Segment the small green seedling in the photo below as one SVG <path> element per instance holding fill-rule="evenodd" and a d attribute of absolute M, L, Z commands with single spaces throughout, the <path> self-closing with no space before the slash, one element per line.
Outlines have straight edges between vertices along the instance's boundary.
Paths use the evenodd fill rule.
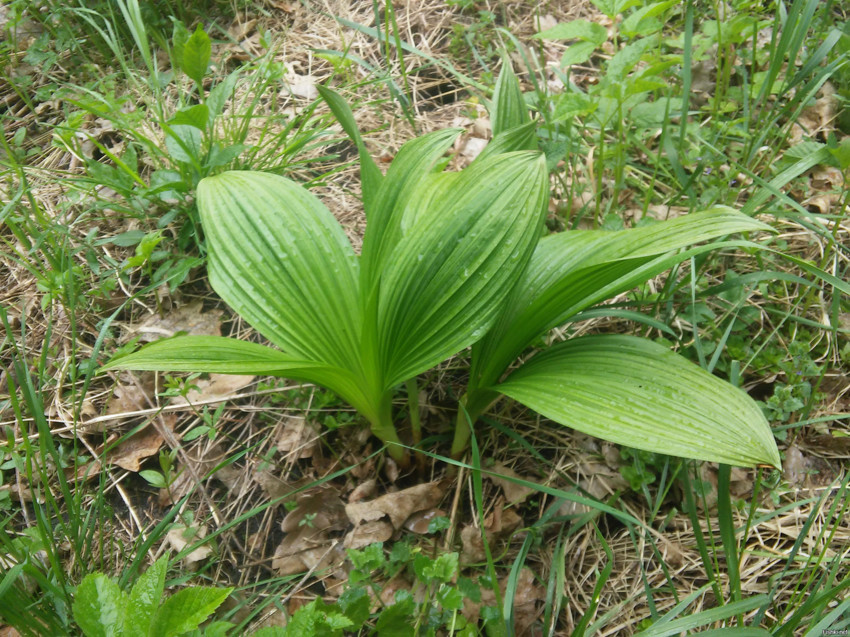
<path fill-rule="evenodd" d="M 128 594 L 103 573 L 94 573 L 85 577 L 77 589 L 72 608 L 74 619 L 86 637 L 97 637 L 109 635 L 117 637 L 130 636 L 172 637 L 195 631 L 232 592 L 233 588 L 193 587 L 186 588 L 162 601 L 168 564 L 168 556 L 163 556 L 152 565 L 137 581 Z M 209 626 L 204 634 L 211 634 Z"/>
<path fill-rule="evenodd" d="M 480 157 L 459 174 L 435 169 L 461 131 L 436 131 L 405 144 L 384 176 L 367 152 L 347 106 L 339 96 L 324 87 L 321 93 L 358 147 L 367 224 L 361 254 L 357 256 L 336 219 L 315 196 L 287 178 L 256 172 L 228 172 L 200 181 L 197 204 L 209 243 L 209 279 L 220 296 L 278 349 L 224 337 L 182 336 L 150 344 L 138 352 L 110 361 L 104 368 L 276 375 L 318 384 L 334 391 L 363 414 L 396 461 L 406 467 L 410 460 L 394 426 L 392 402 L 397 387 L 471 346 L 470 382 L 459 412 L 453 454 L 465 452 L 471 424 L 500 397 L 509 396 L 556 422 L 608 440 L 649 451 L 739 465 L 780 464 L 772 433 L 759 408 L 747 395 L 658 344 L 626 335 L 597 335 L 570 339 L 531 357 L 523 356 L 543 335 L 587 309 L 709 249 L 753 243 L 731 241 L 686 249 L 697 243 L 741 232 L 769 230 L 768 226 L 725 207 L 631 230 L 566 232 L 541 238 L 548 205 L 548 177 L 543 154 L 529 149 L 536 139 L 514 74 L 502 72 L 493 101 L 494 139 Z"/>

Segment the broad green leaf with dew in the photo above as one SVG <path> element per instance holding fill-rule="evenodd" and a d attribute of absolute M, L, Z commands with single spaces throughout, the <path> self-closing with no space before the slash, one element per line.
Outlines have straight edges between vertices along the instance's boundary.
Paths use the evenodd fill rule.
<path fill-rule="evenodd" d="M 359 340 L 361 319 L 358 303 L 358 262 L 341 226 L 323 204 L 311 193 L 288 179 L 270 174 L 251 172 L 226 172 L 203 180 L 198 187 L 198 206 L 209 244 L 209 275 L 212 286 L 221 297 L 262 334 L 286 353 L 308 360 L 318 361 L 353 370 L 359 367 Z"/>
<path fill-rule="evenodd" d="M 658 453 L 743 466 L 762 464 L 780 467 L 780 457 L 770 428 L 759 407 L 743 392 L 660 345 L 644 339 L 621 335 L 608 335 L 576 338 L 557 345 L 535 356 L 494 389 L 539 412 L 551 420 L 605 440 Z"/>

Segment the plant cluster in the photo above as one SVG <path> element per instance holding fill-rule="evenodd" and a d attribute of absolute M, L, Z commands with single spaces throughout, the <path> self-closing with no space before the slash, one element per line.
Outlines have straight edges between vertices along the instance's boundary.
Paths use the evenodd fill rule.
<path fill-rule="evenodd" d="M 7 8 L 10 38 L 0 45 L 3 77 L 26 110 L 50 115 L 47 149 L 36 140 L 41 131 L 10 111 L 2 117 L 2 256 L 34 279 L 42 307 L 1 307 L 0 386 L 5 438 L 0 455 L 0 616 L 24 634 L 241 634 L 274 605 L 287 616 L 288 626 L 260 629 L 255 635 L 510 635 L 517 578 L 531 551 L 551 550 L 552 568 L 534 577 L 546 587 L 545 612 L 537 623 L 554 632 L 570 603 L 566 570 L 573 535 L 591 529 L 600 544 L 576 637 L 609 627 L 617 607 L 601 612 L 600 598 L 616 564 L 602 512 L 661 564 L 665 579 L 658 588 L 639 561 L 649 616 L 637 629 L 658 636 L 737 622 L 732 634 L 787 635 L 848 627 L 846 551 L 835 541 L 850 508 L 850 477 L 792 505 L 812 507 L 796 538 L 785 539 L 767 594 L 751 595 L 743 584 L 745 560 L 758 555 L 750 530 L 782 515 L 790 506 L 780 470 L 755 473 L 748 504 L 734 488 L 731 465 L 780 467 L 778 440 L 826 419 L 814 413 L 833 365 L 848 363 L 846 249 L 842 242 L 847 192 L 827 214 L 807 208 L 808 170 L 823 165 L 847 173 L 850 141 L 796 126 L 830 80 L 847 100 L 847 24 L 832 24 L 835 4 L 795 0 L 772 12 L 759 2 L 592 0 L 609 25 L 579 19 L 537 34 L 533 42 L 567 44 L 559 61 L 547 69 L 505 28 L 505 7 L 449 0 L 472 24 L 452 31 L 450 53 L 489 72 L 496 38 L 526 62 L 533 91 L 524 94 L 506 59 L 488 104 L 494 137 L 481 155 L 460 173 L 445 170 L 461 130 L 440 130 L 407 142 L 384 171 L 368 152 L 349 105 L 329 87 L 304 108 L 282 109 L 286 69 L 269 33 L 259 33 L 260 56 L 234 69 L 222 31 L 196 24 L 218 2 L 182 7 L 167 1 L 121 0 L 75 6 L 13 0 Z M 187 398 L 205 372 L 272 376 L 310 384 L 263 398 L 303 411 L 328 431 L 367 423 L 398 467 L 410 467 L 412 454 L 436 455 L 470 476 L 471 506 L 487 553 L 486 565 L 465 563 L 448 542 L 442 552 L 434 536 L 457 519 L 436 518 L 426 539 L 348 550 L 346 590 L 335 601 L 316 599 L 292 613 L 279 600 L 302 578 L 280 577 L 239 588 L 189 587 L 166 597 L 166 556 L 139 575 L 155 547 L 177 526 L 187 531 L 171 565 L 206 544 L 224 551 L 229 538 L 275 507 L 298 508 L 298 492 L 344 476 L 346 468 L 223 521 L 210 538 L 195 530 L 208 522 L 184 493 L 186 445 L 218 445 L 231 436 L 226 402 L 192 409 L 192 421 L 138 470 L 120 474 L 108 465 L 111 452 L 150 423 L 116 437 L 82 430 L 98 369 L 189 372 L 188 378 L 166 375 L 155 399 Z M 514 534 L 497 560 L 490 552 L 480 444 L 490 427 L 542 464 L 550 461 L 493 409 L 510 399 L 551 421 L 622 445 L 610 464 L 625 486 L 604 503 L 572 490 L 513 479 L 542 494 L 515 509 L 541 508 L 539 519 Z M 209 336 L 178 336 L 137 349 L 136 338 L 112 351 L 115 321 L 126 306 L 169 284 L 172 294 L 205 264 L 213 290 L 268 343 Z M 392 3 L 374 4 L 375 28 L 337 20 L 378 42 L 385 72 L 345 50 L 315 52 L 334 67 L 334 81 L 353 82 L 362 68 L 388 89 L 415 127 L 408 55 L 418 55 L 476 90 L 483 86 L 406 42 Z M 367 226 L 359 255 L 328 208 L 311 192 L 331 122 L 326 106 L 357 151 Z M 676 574 L 664 561 L 671 494 L 690 520 L 707 583 L 679 600 Z M 419 430 L 419 384 L 451 358 L 455 421 L 449 440 Z M 126 485 L 148 498 L 159 488 L 161 515 L 132 542 L 115 532 L 115 510 L 134 509 Z M 275 469 L 275 451 L 252 436 L 196 478 L 203 480 L 248 458 L 260 472 Z M 797 256 L 787 232 L 774 239 L 759 213 L 776 227 L 802 226 L 819 245 L 815 264 Z M 69 192 L 53 210 L 41 203 L 34 185 L 60 175 Z M 592 328 L 585 321 L 602 317 L 637 324 L 644 338 Z M 648 506 L 645 519 L 618 507 L 627 490 L 642 494 Z M 167 584 L 215 580 L 216 559 Z M 71 163 L 50 171 L 36 164 L 54 150 Z M 659 204 L 676 211 L 666 222 L 651 219 Z M 677 602 L 664 612 L 655 600 L 670 591 Z M 468 621 L 462 611 L 480 603 L 481 622 Z M 130 218 L 133 223 L 112 236 L 102 228 Z M 298 528 L 317 526 L 317 512 L 306 512 Z M 681 458 L 721 462 L 719 469 L 702 468 Z M 395 577 L 412 587 L 391 595 Z M 709 594 L 719 606 L 697 611 Z M 219 607 L 231 595 L 237 609 Z"/>
<path fill-rule="evenodd" d="M 110 362 L 105 369 L 175 370 L 279 375 L 315 383 L 333 390 L 361 413 L 398 463 L 407 466 L 408 458 L 392 419 L 394 389 L 405 382 L 414 393 L 416 376 L 471 345 L 470 382 L 460 404 L 452 452 L 456 457 L 465 450 L 471 425 L 501 395 L 509 396 L 562 424 L 618 442 L 658 452 L 742 464 L 779 464 L 778 453 L 764 417 L 748 397 L 658 345 L 629 336 L 592 336 L 569 340 L 533 357 L 516 370 L 512 365 L 541 335 L 593 305 L 714 246 L 680 250 L 699 241 L 769 227 L 731 210 L 713 210 L 664 223 L 621 232 L 577 231 L 540 238 L 549 190 L 543 155 L 523 149 L 533 142 L 533 130 L 514 74 L 504 70 L 497 85 L 492 116 L 495 136 L 488 150 L 458 175 L 434 171 L 459 131 L 438 131 L 405 144 L 384 177 L 367 153 L 346 104 L 327 87 L 321 92 L 359 149 L 367 225 L 362 252 L 357 258 L 338 223 L 320 201 L 289 180 L 257 172 L 230 172 L 200 182 L 199 209 L 209 239 L 211 284 L 222 297 L 280 350 L 226 338 L 185 336 L 156 343 Z"/>

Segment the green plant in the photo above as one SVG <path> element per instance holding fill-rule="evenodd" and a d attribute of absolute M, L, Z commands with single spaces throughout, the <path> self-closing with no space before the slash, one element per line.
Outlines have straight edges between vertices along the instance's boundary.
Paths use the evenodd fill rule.
<path fill-rule="evenodd" d="M 452 453 L 459 455 L 466 447 L 470 424 L 503 394 L 513 398 L 555 421 L 610 440 L 653 451 L 733 463 L 779 465 L 779 457 L 766 421 L 752 399 L 659 345 L 630 336 L 591 336 L 569 340 L 533 357 L 500 383 L 517 358 L 544 334 L 582 310 L 631 287 L 689 257 L 715 248 L 711 245 L 681 250 L 694 242 L 768 227 L 729 209 L 713 210 L 634 230 L 569 232 L 540 239 L 547 198 L 547 173 L 540 153 L 514 150 L 528 145 L 531 128 L 515 76 L 503 71 L 494 98 L 494 140 L 481 157 L 460 174 L 433 171 L 459 131 L 439 131 L 406 143 L 384 177 L 365 149 L 347 105 L 329 89 L 321 91 L 359 149 L 367 225 L 361 257 L 357 258 L 337 222 L 317 199 L 288 179 L 253 172 L 227 173 L 200 182 L 199 209 L 210 239 L 210 281 L 222 297 L 282 351 L 233 339 L 189 336 L 154 343 L 137 352 L 111 361 L 104 367 L 281 375 L 331 388 L 362 413 L 396 460 L 406 465 L 409 459 L 393 423 L 392 400 L 396 386 L 412 383 L 416 376 L 467 347 L 473 346 L 469 386 L 461 402 Z"/>
<path fill-rule="evenodd" d="M 93 573 L 86 576 L 77 588 L 72 608 L 74 619 L 87 637 L 138 635 L 149 635 L 159 637 L 169 637 L 191 633 L 231 594 L 232 588 L 221 589 L 212 587 L 187 587 L 162 601 L 168 564 L 168 556 L 162 556 L 138 579 L 129 592 L 122 591 L 118 584 L 102 573 Z M 206 628 L 204 635 L 221 634 L 231 625 L 222 621 Z"/>
<path fill-rule="evenodd" d="M 361 629 L 368 631 L 367 622 L 372 621 L 379 635 L 435 635 L 442 629 L 461 636 L 480 634 L 475 626 L 470 624 L 460 612 L 465 598 L 477 603 L 481 601 L 481 590 L 477 582 L 459 575 L 459 553 L 444 553 L 430 557 L 419 549 L 414 549 L 405 542 L 397 542 L 387 553 L 380 542 L 361 549 L 347 551 L 352 566 L 347 587 L 339 599 L 330 604 L 318 599 L 303 607 L 293 614 L 285 628 L 265 628 L 255 632 L 255 637 L 292 637 L 305 634 L 340 636 L 344 634 L 364 634 Z M 413 581 L 417 596 L 408 590 L 398 590 L 390 601 L 382 603 L 375 614 L 371 612 L 372 601 L 369 590 L 380 598 L 383 583 L 406 572 Z M 493 607 L 482 609 L 485 616 L 499 613 Z"/>
<path fill-rule="evenodd" d="M 212 39 L 200 25 L 192 32 L 176 19 L 170 42 L 148 31 L 137 0 L 122 0 L 120 15 L 88 16 L 94 27 L 121 63 L 121 73 L 109 74 L 82 86 L 64 86 L 61 91 L 68 105 L 63 123 L 54 129 L 53 143 L 85 164 L 86 175 L 68 181 L 86 203 L 93 199 L 92 208 L 116 210 L 137 218 L 156 219 L 156 229 L 130 231 L 111 240 L 123 246 L 136 246 L 136 254 L 125 261 L 125 269 L 139 269 L 157 283 L 168 281 L 173 289 L 185 280 L 190 270 L 202 262 L 196 255 L 205 251 L 195 203 L 196 187 L 202 178 L 224 170 L 246 168 L 284 172 L 300 164 L 318 161 L 321 157 L 304 158 L 305 153 L 323 145 L 326 134 L 325 118 L 313 116 L 316 101 L 295 114 L 279 114 L 279 85 L 284 77 L 284 65 L 276 59 L 277 50 L 268 34 L 260 39 L 266 53 L 224 76 L 214 71 Z M 123 55 L 124 44 L 115 36 L 119 23 L 130 29 L 147 72 L 138 72 Z M 155 39 L 171 59 L 171 70 L 160 69 L 151 39 Z M 98 194 L 104 187 L 114 195 L 105 197 Z M 168 239 L 177 234 L 176 246 Z M 109 130 L 105 138 L 99 129 Z M 99 123 L 92 131 L 92 120 Z"/>

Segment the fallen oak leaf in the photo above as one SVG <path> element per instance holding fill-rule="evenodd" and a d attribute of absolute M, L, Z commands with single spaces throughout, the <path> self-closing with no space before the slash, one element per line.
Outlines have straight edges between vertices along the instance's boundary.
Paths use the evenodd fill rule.
<path fill-rule="evenodd" d="M 163 436 L 159 428 L 152 425 L 148 426 L 120 443 L 108 452 L 107 461 L 131 472 L 139 472 L 142 461 L 158 453 L 164 442 Z M 166 428 L 169 432 L 173 432 L 176 421 L 175 415 L 163 415 L 160 420 L 162 427 Z"/>
<path fill-rule="evenodd" d="M 492 473 L 486 475 L 492 482 L 502 489 L 508 504 L 516 505 L 525 501 L 535 491 L 530 487 L 517 483 L 516 480 L 522 480 L 526 482 L 535 482 L 527 477 L 521 476 L 510 468 L 500 463 L 495 463 L 491 469 Z"/>
<path fill-rule="evenodd" d="M 389 522 L 382 520 L 370 521 L 356 527 L 346 535 L 343 546 L 347 549 L 360 549 L 375 543 L 380 543 L 388 540 L 392 537 L 394 530 L 392 526 Z"/>
<path fill-rule="evenodd" d="M 346 514 L 351 522 L 356 525 L 381 519 L 385 516 L 389 517 L 394 529 L 400 529 L 403 524 L 413 513 L 434 507 L 439 503 L 443 496 L 444 490 L 442 481 L 422 484 L 397 492 L 386 494 L 370 501 L 349 503 L 345 507 Z"/>
<path fill-rule="evenodd" d="M 180 553 L 188 546 L 195 543 L 206 536 L 207 530 L 205 526 L 193 526 L 178 525 L 173 527 L 167 532 L 166 537 L 168 542 L 176 552 Z M 182 557 L 183 561 L 187 566 L 205 559 L 213 552 L 213 548 L 208 544 L 203 544 Z"/>

